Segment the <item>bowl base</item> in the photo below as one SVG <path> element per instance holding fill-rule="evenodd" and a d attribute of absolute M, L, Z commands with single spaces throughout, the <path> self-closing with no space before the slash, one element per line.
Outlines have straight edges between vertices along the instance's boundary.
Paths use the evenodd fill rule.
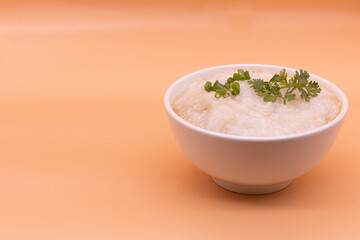
<path fill-rule="evenodd" d="M 272 184 L 256 185 L 252 185 L 240 184 L 226 181 L 213 177 L 212 176 L 213 181 L 218 185 L 223 188 L 233 192 L 244 194 L 256 195 L 273 193 L 281 190 L 285 188 L 291 184 L 293 180 L 286 181 L 278 183 Z"/>

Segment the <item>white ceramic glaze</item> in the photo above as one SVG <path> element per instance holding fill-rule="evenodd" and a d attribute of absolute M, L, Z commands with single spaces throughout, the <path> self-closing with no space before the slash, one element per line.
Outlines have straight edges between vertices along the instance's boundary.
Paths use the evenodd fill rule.
<path fill-rule="evenodd" d="M 325 156 L 332 145 L 339 131 L 348 109 L 348 101 L 344 93 L 337 86 L 322 78 L 310 73 L 310 78 L 327 87 L 334 92 L 342 104 L 341 111 L 335 119 L 327 124 L 313 130 L 291 135 L 274 137 L 247 137 L 230 135 L 214 132 L 194 126 L 178 116 L 171 107 L 171 103 L 177 92 L 188 82 L 215 72 L 234 69 L 279 71 L 285 68 L 289 74 L 295 74 L 295 69 L 278 66 L 251 64 L 236 64 L 213 67 L 197 71 L 180 78 L 169 87 L 164 98 L 165 107 L 171 127 L 180 146 L 187 158 L 201 170 L 210 175 L 215 182 L 220 186 L 231 191 L 248 194 L 264 194 L 278 191 L 289 185 L 293 179 L 300 176 L 314 168 Z"/>

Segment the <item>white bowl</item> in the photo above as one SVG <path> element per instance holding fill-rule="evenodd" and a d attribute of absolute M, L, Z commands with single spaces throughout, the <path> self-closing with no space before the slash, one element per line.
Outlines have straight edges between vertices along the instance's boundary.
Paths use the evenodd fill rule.
<path fill-rule="evenodd" d="M 164 99 L 164 103 L 170 124 L 177 140 L 186 157 L 201 170 L 209 175 L 220 186 L 231 191 L 246 194 L 264 194 L 278 191 L 288 186 L 293 180 L 314 168 L 326 155 L 333 143 L 339 131 L 348 109 L 348 101 L 344 93 L 337 86 L 322 78 L 310 73 L 310 78 L 327 87 L 334 92 L 341 102 L 341 111 L 335 119 L 323 126 L 306 132 L 284 136 L 270 137 L 247 137 L 230 135 L 211 131 L 195 126 L 179 117 L 172 109 L 171 104 L 174 97 L 183 86 L 192 80 L 207 76 L 216 72 L 235 69 L 279 71 L 285 68 L 289 74 L 295 74 L 295 69 L 279 66 L 248 64 L 236 64 L 208 68 L 191 73 L 174 82 L 167 90 Z"/>

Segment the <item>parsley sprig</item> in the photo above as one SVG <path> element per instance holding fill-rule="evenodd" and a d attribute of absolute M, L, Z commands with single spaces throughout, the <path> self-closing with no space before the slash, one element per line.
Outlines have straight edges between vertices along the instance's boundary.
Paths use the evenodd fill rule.
<path fill-rule="evenodd" d="M 300 97 L 306 101 L 310 101 L 310 99 L 317 96 L 321 92 L 321 88 L 317 82 L 311 81 L 308 80 L 310 76 L 308 72 L 301 69 L 300 71 L 296 71 L 294 76 L 289 79 L 287 77 L 286 69 L 282 69 L 279 74 L 275 74 L 269 81 L 265 81 L 261 79 L 255 79 L 248 81 L 249 85 L 256 91 L 257 95 L 263 97 L 265 102 L 275 102 L 278 98 L 283 99 L 283 103 L 286 104 L 287 101 L 291 101 L 295 99 L 297 95 L 293 92 L 297 89 L 300 93 Z M 285 93 L 282 93 L 281 89 L 286 89 Z"/>
<path fill-rule="evenodd" d="M 217 79 L 213 85 L 208 80 L 204 86 L 205 90 L 208 92 L 214 91 L 216 99 L 222 97 L 226 98 L 232 95 L 238 95 L 240 92 L 240 85 L 238 81 L 248 80 L 250 87 L 254 89 L 258 96 L 263 97 L 264 102 L 275 102 L 278 98 L 282 99 L 284 104 L 288 101 L 293 101 L 296 97 L 295 90 L 297 90 L 300 94 L 301 99 L 308 101 L 312 98 L 317 96 L 322 91 L 318 83 L 314 81 L 309 81 L 310 74 L 304 70 L 296 71 L 294 76 L 288 79 L 288 77 L 285 69 L 281 70 L 279 74 L 275 74 L 269 81 L 265 81 L 262 79 L 254 79 L 250 80 L 249 72 L 238 68 L 238 72 L 233 74 L 233 76 L 228 78 L 226 84 L 221 84 Z"/>

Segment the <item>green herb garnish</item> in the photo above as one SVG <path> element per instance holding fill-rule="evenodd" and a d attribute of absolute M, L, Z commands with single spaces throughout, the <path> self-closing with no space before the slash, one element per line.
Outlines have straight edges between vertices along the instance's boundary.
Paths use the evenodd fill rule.
<path fill-rule="evenodd" d="M 312 81 L 308 81 L 309 75 L 307 71 L 302 70 L 296 71 L 295 75 L 288 80 L 287 75 L 284 68 L 279 74 L 275 74 L 268 82 L 264 81 L 261 79 L 256 79 L 248 81 L 248 82 L 255 91 L 257 95 L 263 97 L 265 102 L 275 102 L 279 98 L 283 99 L 283 103 L 286 104 L 287 101 L 293 101 L 296 97 L 294 91 L 297 90 L 300 92 L 300 97 L 306 101 L 309 101 L 313 97 L 317 97 L 321 90 L 317 82 Z M 286 93 L 282 94 L 281 89 L 286 89 Z"/>
<path fill-rule="evenodd" d="M 233 76 L 228 78 L 226 83 L 223 86 L 217 79 L 213 85 L 212 86 L 211 82 L 207 81 L 204 86 L 205 91 L 209 92 L 214 91 L 215 93 L 215 97 L 218 98 L 222 97 L 226 98 L 230 96 L 230 92 L 234 96 L 239 94 L 240 92 L 240 84 L 235 81 L 250 80 L 250 76 L 248 71 L 245 71 L 241 69 L 238 69 L 238 72 L 233 74 Z"/>
<path fill-rule="evenodd" d="M 294 76 L 288 79 L 287 74 L 285 69 L 281 70 L 279 74 L 275 74 L 268 82 L 261 79 L 251 79 L 248 71 L 244 71 L 243 69 L 238 69 L 238 72 L 233 74 L 233 76 L 228 78 L 224 86 L 217 79 L 213 85 L 208 81 L 204 84 L 205 91 L 209 92 L 214 91 L 216 99 L 222 97 L 226 98 L 230 96 L 230 92 L 234 96 L 240 94 L 240 85 L 238 81 L 248 80 L 248 84 L 254 89 L 258 96 L 262 96 L 265 102 L 275 102 L 278 98 L 282 99 L 285 105 L 287 101 L 291 101 L 296 98 L 296 94 L 293 92 L 297 89 L 300 94 L 300 97 L 306 101 L 310 101 L 310 99 L 317 96 L 322 91 L 318 83 L 313 81 L 308 81 L 309 77 L 310 77 L 307 71 L 301 70 L 296 72 Z"/>

